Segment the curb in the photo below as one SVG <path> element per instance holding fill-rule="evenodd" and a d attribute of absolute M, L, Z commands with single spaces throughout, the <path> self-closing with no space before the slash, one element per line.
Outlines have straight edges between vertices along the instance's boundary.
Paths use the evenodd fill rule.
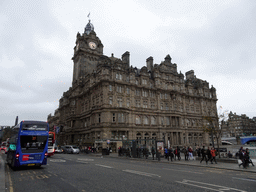
<path fill-rule="evenodd" d="M 192 164 L 180 163 L 172 162 L 172 164 L 180 165 L 184 165 L 198 167 L 203 167 L 215 169 L 219 169 L 230 170 L 234 171 L 245 172 L 256 173 L 256 171 L 254 171 L 246 169 L 236 169 L 220 167 L 214 167 L 199 165 L 201 164 L 196 165 Z M 171 163 L 165 161 L 149 160 L 136 158 L 120 157 L 115 157 L 107 155 L 95 154 L 85 154 L 87 155 L 96 156 L 101 157 L 101 156 L 109 158 L 116 158 L 125 159 L 141 161 L 146 161 L 158 163 L 162 163 L 171 164 Z"/>
<path fill-rule="evenodd" d="M 0 154 L 0 192 L 5 192 L 5 163 L 2 157 L 2 154 Z"/>

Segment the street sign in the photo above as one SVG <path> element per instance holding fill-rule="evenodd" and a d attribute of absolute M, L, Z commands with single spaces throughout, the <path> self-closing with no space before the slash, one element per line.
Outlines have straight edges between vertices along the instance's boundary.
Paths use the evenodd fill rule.
<path fill-rule="evenodd" d="M 227 148 L 219 148 L 219 152 L 227 152 Z"/>

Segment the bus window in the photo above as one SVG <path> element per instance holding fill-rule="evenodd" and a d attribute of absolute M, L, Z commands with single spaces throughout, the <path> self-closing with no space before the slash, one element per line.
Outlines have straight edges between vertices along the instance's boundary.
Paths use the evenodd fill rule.
<path fill-rule="evenodd" d="M 46 131 L 48 130 L 48 126 L 47 124 L 33 123 L 23 123 L 22 126 L 22 130 L 29 130 L 42 131 Z"/>
<path fill-rule="evenodd" d="M 21 149 L 22 153 L 39 153 L 43 152 L 47 141 L 47 136 L 26 136 L 22 135 L 24 136 L 20 136 L 20 141 Z"/>

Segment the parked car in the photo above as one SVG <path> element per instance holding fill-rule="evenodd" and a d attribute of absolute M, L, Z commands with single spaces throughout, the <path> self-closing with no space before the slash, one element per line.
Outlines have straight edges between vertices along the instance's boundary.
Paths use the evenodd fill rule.
<path fill-rule="evenodd" d="M 63 149 L 59 147 L 55 147 L 55 153 L 63 153 Z"/>
<path fill-rule="evenodd" d="M 67 145 L 63 147 L 63 153 L 69 153 L 74 154 L 72 153 L 76 154 L 74 153 L 79 154 L 80 152 L 80 151 L 78 147 L 73 145 Z"/>

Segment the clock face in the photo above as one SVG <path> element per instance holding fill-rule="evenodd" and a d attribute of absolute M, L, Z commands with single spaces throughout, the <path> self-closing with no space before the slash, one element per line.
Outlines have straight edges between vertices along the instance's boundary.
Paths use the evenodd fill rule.
<path fill-rule="evenodd" d="M 89 42 L 89 47 L 92 49 L 96 49 L 97 47 L 97 45 L 93 42 Z"/>

